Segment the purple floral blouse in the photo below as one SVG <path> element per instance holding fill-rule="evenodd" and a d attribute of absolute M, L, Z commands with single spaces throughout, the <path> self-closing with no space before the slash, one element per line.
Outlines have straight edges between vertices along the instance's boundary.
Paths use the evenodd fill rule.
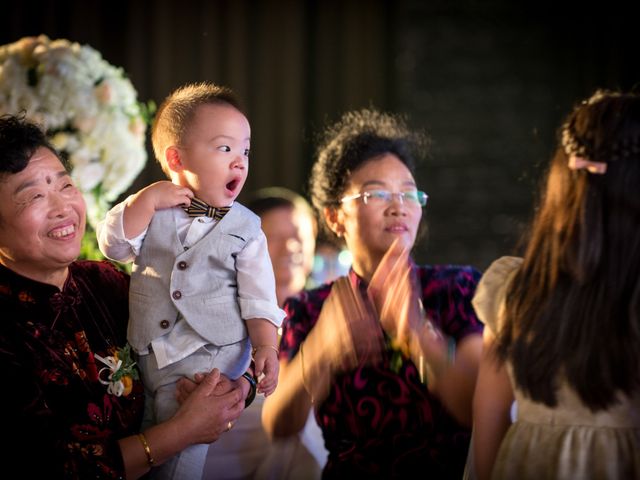
<path fill-rule="evenodd" d="M 470 430 L 458 424 L 420 381 L 417 368 L 411 360 L 405 358 L 396 374 L 390 367 L 391 353 L 387 351 L 379 365 L 362 367 L 334 379 L 327 399 L 316 408 L 316 417 L 322 430 L 329 457 L 322 478 L 412 478 L 416 475 L 425 478 L 462 478 L 470 439 Z M 458 342 L 468 335 L 482 333 L 482 327 L 470 303 L 481 273 L 470 267 L 440 266 L 415 267 L 421 281 L 423 304 L 429 318 L 446 334 L 452 337 Z M 312 290 L 305 291 L 287 300 L 284 308 L 287 313 L 281 343 L 281 357 L 290 360 L 297 352 L 300 345 L 316 322 L 321 308 L 331 289 L 331 283 Z M 362 292 L 367 288 L 364 282 L 351 271 L 349 276 Z"/>
<path fill-rule="evenodd" d="M 0 265 L 0 380 L 3 385 L 0 401 L 0 423 L 4 439 L 0 454 L 0 462 L 4 468 L 20 472 L 20 478 L 64 478 L 83 479 L 124 478 L 123 462 L 117 440 L 138 431 L 141 422 L 144 401 L 142 384 L 134 380 L 132 393 L 118 397 L 107 392 L 107 386 L 99 382 L 99 371 L 106 366 L 96 360 L 95 355 L 107 357 L 126 344 L 126 328 L 128 317 L 128 277 L 109 263 L 84 261 L 70 264 L 68 278 L 61 292 L 57 287 L 25 278 Z M 103 380 L 109 372 L 103 371 L 100 376 Z"/>

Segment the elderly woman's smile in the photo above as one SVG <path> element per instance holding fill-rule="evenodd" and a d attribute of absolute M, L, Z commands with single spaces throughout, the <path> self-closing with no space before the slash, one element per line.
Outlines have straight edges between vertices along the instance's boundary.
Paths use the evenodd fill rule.
<path fill-rule="evenodd" d="M 86 208 L 83 197 L 74 184 L 69 174 L 54 153 L 42 147 L 35 152 L 27 165 L 22 171 L 6 176 L 0 183 L 0 263 L 26 276 L 61 287 L 67 275 L 67 267 L 78 256 L 85 227 L 85 218 Z"/>

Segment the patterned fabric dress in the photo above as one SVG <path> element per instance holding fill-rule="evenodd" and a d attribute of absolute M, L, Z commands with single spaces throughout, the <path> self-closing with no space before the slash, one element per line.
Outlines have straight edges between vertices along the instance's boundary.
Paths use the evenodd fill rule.
<path fill-rule="evenodd" d="M 500 447 L 492 475 L 493 479 L 572 479 L 589 480 L 640 479 L 640 391 L 631 398 L 620 396 L 618 404 L 607 409 L 594 412 L 584 405 L 577 394 L 565 381 L 557 392 L 557 406 L 553 408 L 532 400 L 515 387 L 511 370 L 507 364 L 517 403 L 517 421 L 511 425 Z M 483 276 L 473 302 L 479 317 L 486 323 L 486 327 L 495 333 L 500 330 L 506 288 L 523 261 L 518 257 L 502 257 L 494 262 Z"/>
<path fill-rule="evenodd" d="M 322 478 L 412 478 L 417 472 L 420 477 L 437 479 L 462 477 L 470 439 L 470 430 L 459 425 L 420 381 L 417 368 L 412 361 L 405 358 L 396 374 L 390 367 L 391 352 L 386 352 L 380 364 L 373 366 L 364 366 L 334 379 L 327 399 L 316 408 L 316 417 L 323 433 L 329 456 Z M 423 302 L 427 314 L 433 323 L 458 342 L 470 334 L 481 334 L 482 327 L 470 305 L 480 273 L 470 267 L 426 266 L 415 267 L 421 281 Z M 316 289 L 303 292 L 285 303 L 286 317 L 281 344 L 281 357 L 291 359 L 317 320 L 320 311 L 332 287 L 328 283 Z M 366 289 L 365 283 L 351 271 L 348 277 L 363 293 Z"/>
<path fill-rule="evenodd" d="M 126 344 L 126 326 L 128 318 L 128 277 L 106 262 L 76 262 L 69 266 L 69 275 L 62 291 L 56 287 L 25 278 L 0 265 L 0 376 L 3 386 L 0 398 L 0 423 L 4 439 L 0 454 L 0 461 L 4 469 L 18 472 L 17 478 L 64 478 L 85 479 L 124 478 L 123 463 L 117 439 L 137 432 L 142 418 L 144 400 L 141 382 L 135 380 L 130 394 L 118 397 L 107 392 L 107 386 L 99 382 L 99 375 L 104 381 L 109 372 L 98 373 L 106 366 L 94 358 L 96 354 L 106 358 Z"/>

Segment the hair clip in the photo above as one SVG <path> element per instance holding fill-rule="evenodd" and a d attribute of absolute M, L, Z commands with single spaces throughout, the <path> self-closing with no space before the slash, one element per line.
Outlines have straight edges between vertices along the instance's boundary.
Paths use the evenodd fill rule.
<path fill-rule="evenodd" d="M 575 156 L 570 156 L 569 158 L 568 165 L 569 169 L 574 170 L 586 169 L 590 173 L 598 174 L 602 174 L 606 173 L 607 168 L 607 164 L 603 162 L 598 162 L 587 160 L 581 157 Z"/>

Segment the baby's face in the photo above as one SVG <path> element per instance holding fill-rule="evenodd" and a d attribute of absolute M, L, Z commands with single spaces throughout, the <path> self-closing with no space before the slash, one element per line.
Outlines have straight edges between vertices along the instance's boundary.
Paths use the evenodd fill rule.
<path fill-rule="evenodd" d="M 214 207 L 228 206 L 235 200 L 241 191 L 248 176 L 250 140 L 251 131 L 249 123 L 245 116 L 235 108 L 226 104 L 200 105 L 186 133 L 184 144 L 179 147 L 183 169 L 181 173 L 181 183 L 193 190 L 196 196 Z"/>

